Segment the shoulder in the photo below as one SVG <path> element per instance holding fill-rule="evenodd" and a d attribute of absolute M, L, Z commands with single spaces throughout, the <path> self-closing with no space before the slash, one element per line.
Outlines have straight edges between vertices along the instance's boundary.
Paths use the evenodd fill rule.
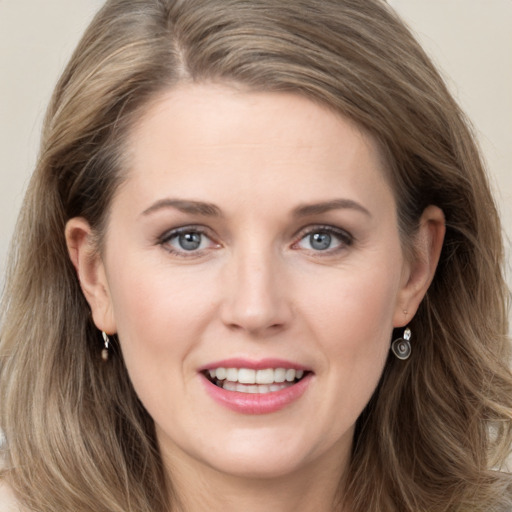
<path fill-rule="evenodd" d="M 15 497 L 10 487 L 4 480 L 0 479 L 0 512 L 22 512 L 22 510 L 19 506 Z"/>

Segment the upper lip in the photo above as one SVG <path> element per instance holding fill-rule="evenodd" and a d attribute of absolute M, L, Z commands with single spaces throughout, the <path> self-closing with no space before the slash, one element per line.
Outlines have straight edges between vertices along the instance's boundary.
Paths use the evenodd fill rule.
<path fill-rule="evenodd" d="M 198 371 L 202 372 L 210 369 L 223 368 L 244 368 L 257 370 L 261 370 L 271 368 L 276 368 L 293 369 L 307 371 L 311 371 L 311 369 L 301 364 L 287 360 L 272 358 L 268 358 L 256 360 L 243 358 L 231 358 L 212 362 L 200 367 Z"/>

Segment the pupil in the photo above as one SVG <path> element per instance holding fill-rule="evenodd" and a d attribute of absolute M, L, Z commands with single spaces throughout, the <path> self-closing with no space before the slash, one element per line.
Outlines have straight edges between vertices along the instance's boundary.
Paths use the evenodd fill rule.
<path fill-rule="evenodd" d="M 324 233 L 317 233 L 310 235 L 310 242 L 312 247 L 317 250 L 324 250 L 328 249 L 331 243 L 331 235 Z"/>
<path fill-rule="evenodd" d="M 180 234 L 178 239 L 180 247 L 185 250 L 189 251 L 199 249 L 201 242 L 201 233 L 186 233 L 184 234 Z"/>

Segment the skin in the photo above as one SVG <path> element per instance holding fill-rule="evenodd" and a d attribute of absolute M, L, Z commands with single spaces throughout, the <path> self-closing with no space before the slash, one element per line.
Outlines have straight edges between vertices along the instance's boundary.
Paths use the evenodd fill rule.
<path fill-rule="evenodd" d="M 222 85 L 182 85 L 153 101 L 129 137 L 127 179 L 113 198 L 103 249 L 97 252 L 88 222 L 78 217 L 69 221 L 66 231 L 69 250 L 98 329 L 118 335 L 133 387 L 154 420 L 163 457 L 184 510 L 256 511 L 264 507 L 280 511 L 330 511 L 348 462 L 355 422 L 377 386 L 388 353 L 393 328 L 408 325 L 434 276 L 444 234 L 444 217 L 437 207 L 427 207 L 421 219 L 413 260 L 406 260 L 398 230 L 396 205 L 376 143 L 353 123 L 304 98 L 292 94 L 248 92 Z M 261 415 L 242 414 L 219 405 L 206 393 L 198 369 L 211 362 L 233 357 L 250 359 L 277 358 L 300 363 L 314 372 L 305 394 L 280 411 Z M 171 231 L 184 226 L 203 230 L 200 250 L 185 252 Z M 164 203 L 169 199 L 212 203 L 218 213 L 185 211 Z M 324 233 L 329 229 L 336 230 L 326 251 L 312 246 L 311 233 Z M 296 211 L 303 206 L 340 200 L 345 201 L 320 211 Z"/>

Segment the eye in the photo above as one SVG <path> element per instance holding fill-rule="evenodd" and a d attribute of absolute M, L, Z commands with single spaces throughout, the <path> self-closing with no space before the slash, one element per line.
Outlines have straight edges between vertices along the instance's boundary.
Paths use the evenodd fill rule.
<path fill-rule="evenodd" d="M 219 247 L 219 245 L 215 242 L 199 227 L 183 227 L 168 232 L 160 238 L 159 243 L 167 250 L 172 253 L 184 256 L 195 254 L 207 249 Z"/>
<path fill-rule="evenodd" d="M 316 227 L 305 232 L 300 240 L 294 244 L 295 248 L 306 249 L 304 250 L 319 252 L 332 252 L 345 247 L 350 246 L 353 242 L 353 238 L 350 234 L 343 230 L 329 226 L 324 226 L 322 227 Z"/>
<path fill-rule="evenodd" d="M 186 251 L 194 251 L 200 249 L 203 244 L 204 246 L 204 236 L 202 233 L 192 232 L 187 233 L 183 233 L 175 236 L 172 241 L 175 241 L 180 248 Z"/>

